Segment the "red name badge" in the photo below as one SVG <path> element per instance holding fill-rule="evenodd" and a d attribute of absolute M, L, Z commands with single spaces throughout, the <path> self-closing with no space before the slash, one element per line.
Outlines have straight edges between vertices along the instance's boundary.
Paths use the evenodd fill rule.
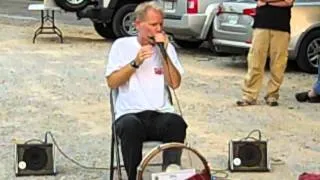
<path fill-rule="evenodd" d="M 164 73 L 163 70 L 163 68 L 161 67 L 155 67 L 154 69 L 154 73 L 160 75 Z"/>

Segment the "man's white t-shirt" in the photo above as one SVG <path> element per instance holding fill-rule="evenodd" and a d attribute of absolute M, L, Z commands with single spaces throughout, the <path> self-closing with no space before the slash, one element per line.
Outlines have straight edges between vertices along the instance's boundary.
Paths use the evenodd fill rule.
<path fill-rule="evenodd" d="M 147 110 L 152 110 L 162 112 L 174 112 L 174 109 L 169 100 L 168 93 L 165 89 L 166 84 L 163 72 L 162 57 L 158 48 L 154 45 L 153 49 L 154 53 L 153 56 L 145 60 L 130 78 L 129 80 L 118 88 L 118 94 L 115 105 L 115 115 L 116 119 L 125 114 L 131 113 L 135 113 Z M 126 37 L 118 39 L 114 42 L 109 53 L 108 62 L 106 67 L 105 76 L 107 77 L 112 73 L 129 64 L 132 60 L 136 58 L 137 54 L 141 47 L 136 36 L 132 37 Z M 178 58 L 177 54 L 173 45 L 169 43 L 167 49 L 167 53 L 176 68 L 182 75 L 184 71 Z"/>

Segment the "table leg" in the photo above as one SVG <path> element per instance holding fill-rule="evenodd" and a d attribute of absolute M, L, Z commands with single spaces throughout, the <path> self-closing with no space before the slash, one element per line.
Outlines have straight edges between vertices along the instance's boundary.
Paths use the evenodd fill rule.
<path fill-rule="evenodd" d="M 53 9 L 51 12 L 51 16 L 49 10 L 44 10 L 46 11 L 45 13 L 43 9 L 42 11 L 41 9 L 41 24 L 39 28 L 35 31 L 33 39 L 33 43 L 35 43 L 36 37 L 41 34 L 55 34 L 60 38 L 60 42 L 63 43 L 63 39 L 62 32 L 55 24 L 55 13 Z M 46 26 L 45 27 L 45 23 L 48 22 L 52 25 Z M 45 31 L 45 30 L 49 30 L 50 31 Z"/>

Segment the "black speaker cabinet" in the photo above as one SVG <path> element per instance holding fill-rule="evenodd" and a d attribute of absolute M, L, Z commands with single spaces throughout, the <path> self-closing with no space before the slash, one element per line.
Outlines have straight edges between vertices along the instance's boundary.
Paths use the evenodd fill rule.
<path fill-rule="evenodd" d="M 38 175 L 55 175 L 56 173 L 54 158 L 55 152 L 52 144 L 16 144 L 15 147 L 15 172 L 16 176 Z"/>
<path fill-rule="evenodd" d="M 244 172 L 245 171 L 249 172 L 254 171 L 259 171 L 263 172 L 271 170 L 267 147 L 267 141 L 230 141 L 229 144 L 229 170 L 232 171 L 240 171 Z"/>

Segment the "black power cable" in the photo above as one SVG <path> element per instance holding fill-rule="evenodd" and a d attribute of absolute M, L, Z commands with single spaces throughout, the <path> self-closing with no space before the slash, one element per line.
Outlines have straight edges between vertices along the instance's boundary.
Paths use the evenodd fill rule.
<path fill-rule="evenodd" d="M 166 48 L 164 47 L 164 43 L 156 43 L 157 47 L 158 46 L 160 53 L 162 56 L 162 58 L 166 65 L 168 69 L 169 81 L 172 82 L 171 74 L 170 72 L 169 59 L 168 59 L 169 57 L 166 51 Z M 183 118 L 183 115 L 182 110 L 180 104 L 180 102 L 176 94 L 175 89 L 171 88 L 173 92 L 177 105 L 179 112 L 182 118 Z M 173 64 L 172 61 L 171 63 Z"/>
<path fill-rule="evenodd" d="M 47 139 L 48 135 L 50 136 L 53 142 L 53 143 L 57 148 L 60 153 L 67 159 L 78 166 L 85 169 L 96 170 L 110 170 L 110 168 L 100 167 L 92 167 L 86 166 L 81 164 L 64 153 L 58 144 L 52 133 L 49 131 L 48 130 L 45 134 L 45 139 L 43 143 L 47 143 Z M 33 138 L 32 140 L 34 140 Z M 39 141 L 38 139 L 37 141 Z"/>
<path fill-rule="evenodd" d="M 251 139 L 255 141 L 261 141 L 261 131 L 259 129 L 255 129 L 253 130 L 245 137 L 241 139 L 241 141 Z M 254 133 L 257 132 L 258 134 L 258 139 L 252 136 L 253 132 Z"/>

